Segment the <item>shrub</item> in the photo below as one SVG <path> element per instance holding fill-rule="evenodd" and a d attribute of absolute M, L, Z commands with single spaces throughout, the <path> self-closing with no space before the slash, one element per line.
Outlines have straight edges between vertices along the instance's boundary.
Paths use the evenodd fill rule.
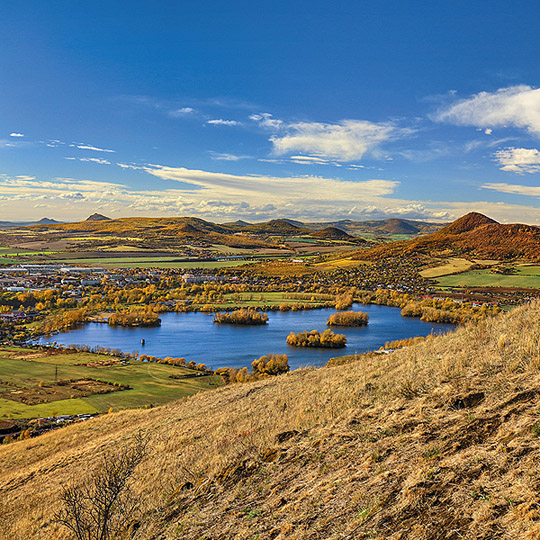
<path fill-rule="evenodd" d="M 252 367 L 252 372 L 254 376 L 263 375 L 276 375 L 288 372 L 290 368 L 288 364 L 288 358 L 286 354 L 267 354 L 253 361 L 251 365 Z"/>

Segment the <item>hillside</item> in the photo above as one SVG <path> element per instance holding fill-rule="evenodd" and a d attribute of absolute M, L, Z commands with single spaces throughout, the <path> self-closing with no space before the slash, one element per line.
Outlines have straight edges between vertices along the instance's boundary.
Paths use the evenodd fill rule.
<path fill-rule="evenodd" d="M 354 237 L 348 234 L 344 231 L 338 228 L 334 227 L 327 227 L 317 231 L 311 232 L 310 236 L 321 239 L 338 240 L 354 240 Z"/>
<path fill-rule="evenodd" d="M 537 467 L 540 456 L 540 349 L 540 302 L 447 335 L 433 338 L 387 355 L 364 355 L 353 363 L 331 368 L 307 369 L 253 383 L 221 388 L 158 408 L 113 413 L 32 439 L 0 447 L 0 537 L 15 540 L 67 538 L 51 518 L 58 505 L 60 486 L 81 482 L 96 465 L 104 452 L 117 451 L 141 429 L 148 440 L 148 452 L 135 476 L 134 491 L 143 506 L 144 515 L 136 520 L 134 539 L 342 539 L 443 540 L 473 539 L 528 540 L 540 537 L 540 494 Z"/>
<path fill-rule="evenodd" d="M 481 214 L 475 213 L 469 213 L 443 228 L 439 231 L 419 238 L 382 245 L 359 253 L 355 256 L 360 259 L 377 260 L 392 256 L 426 255 L 435 256 L 468 256 L 486 259 L 510 260 L 519 258 L 531 261 L 540 261 L 540 228 L 535 226 L 520 224 L 501 224 Z"/>
<path fill-rule="evenodd" d="M 282 219 L 276 219 L 278 220 L 273 220 L 263 223 L 245 226 L 245 229 L 257 233 L 294 235 L 309 233 L 309 230 L 302 226 L 288 220 Z"/>

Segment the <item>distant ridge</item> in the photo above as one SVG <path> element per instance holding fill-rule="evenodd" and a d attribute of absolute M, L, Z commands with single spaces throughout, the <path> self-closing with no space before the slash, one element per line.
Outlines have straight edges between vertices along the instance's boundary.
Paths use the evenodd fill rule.
<path fill-rule="evenodd" d="M 236 220 L 238 221 L 224 223 L 221 225 L 228 227 L 244 227 L 252 225 L 252 223 L 247 222 L 243 220 Z"/>
<path fill-rule="evenodd" d="M 328 227 L 318 231 L 311 232 L 310 236 L 321 239 L 338 240 L 352 240 L 355 238 L 344 231 L 338 228 L 334 227 Z"/>
<path fill-rule="evenodd" d="M 18 222 L 0 221 L 0 228 L 4 228 L 7 229 L 23 227 L 32 226 L 61 224 L 66 222 L 59 221 L 45 217 L 38 221 L 24 222 Z"/>
<path fill-rule="evenodd" d="M 112 219 L 110 218 L 98 213 L 94 213 L 85 220 L 86 221 L 108 221 Z"/>
<path fill-rule="evenodd" d="M 52 219 L 45 217 L 34 223 L 37 225 L 52 224 L 62 223 L 62 222 Z"/>
<path fill-rule="evenodd" d="M 445 224 L 397 218 L 390 218 L 382 220 L 354 221 L 349 219 L 327 222 L 318 222 L 304 223 L 303 226 L 312 230 L 320 230 L 331 226 L 342 230 L 353 236 L 361 236 L 365 234 L 380 236 L 385 236 L 398 234 L 414 236 L 424 234 L 429 234 L 440 230 Z"/>

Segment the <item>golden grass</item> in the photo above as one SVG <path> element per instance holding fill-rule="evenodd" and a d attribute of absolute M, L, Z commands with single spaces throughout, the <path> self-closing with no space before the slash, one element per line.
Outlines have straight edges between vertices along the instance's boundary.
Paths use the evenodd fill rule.
<path fill-rule="evenodd" d="M 60 486 L 85 477 L 105 451 L 123 444 L 140 429 L 148 435 L 150 452 L 139 469 L 135 486 L 147 512 L 135 538 L 154 539 L 359 539 L 538 539 L 540 532 L 540 411 L 540 302 L 460 329 L 454 333 L 424 341 L 388 355 L 364 355 L 351 364 L 328 368 L 300 370 L 265 380 L 222 388 L 151 410 L 122 411 L 28 440 L 0 447 L 0 538 L 45 540 L 68 537 L 50 519 L 57 506 Z"/>

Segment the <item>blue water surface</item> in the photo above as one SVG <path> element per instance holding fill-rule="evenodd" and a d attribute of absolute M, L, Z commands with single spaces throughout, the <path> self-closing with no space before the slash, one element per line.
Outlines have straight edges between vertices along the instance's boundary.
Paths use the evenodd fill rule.
<path fill-rule="evenodd" d="M 83 327 L 42 339 L 41 343 L 57 342 L 62 345 L 76 345 L 100 346 L 162 357 L 184 357 L 188 361 L 201 362 L 214 369 L 222 366 L 235 367 L 249 366 L 254 359 L 269 353 L 287 353 L 291 370 L 304 366 L 320 366 L 325 364 L 331 357 L 364 352 L 377 349 L 388 341 L 445 332 L 453 329 L 454 325 L 446 324 L 426 323 L 416 318 L 405 318 L 400 315 L 400 309 L 384 306 L 354 304 L 353 309 L 369 313 L 369 324 L 365 327 L 333 327 L 333 332 L 346 334 L 347 346 L 342 349 L 297 348 L 288 346 L 285 341 L 289 333 L 315 329 L 321 332 L 327 328 L 326 321 L 331 314 L 335 313 L 335 309 L 325 309 L 291 312 L 270 312 L 268 324 L 260 326 L 243 326 L 212 323 L 212 314 L 200 313 L 165 313 L 160 315 L 162 323 L 160 327 L 142 328 L 111 327 L 106 324 L 91 323 Z M 141 339 L 145 339 L 145 345 L 141 346 Z"/>

